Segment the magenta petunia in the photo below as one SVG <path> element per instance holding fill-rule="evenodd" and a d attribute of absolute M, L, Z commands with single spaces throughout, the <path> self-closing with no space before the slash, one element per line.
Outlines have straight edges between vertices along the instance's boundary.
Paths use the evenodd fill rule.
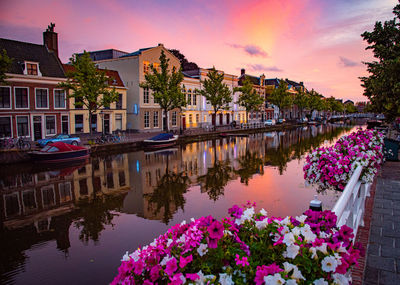
<path fill-rule="evenodd" d="M 223 237 L 223 235 L 224 227 L 222 223 L 218 221 L 214 221 L 208 228 L 209 235 L 211 239 L 217 239 L 217 240 Z"/>

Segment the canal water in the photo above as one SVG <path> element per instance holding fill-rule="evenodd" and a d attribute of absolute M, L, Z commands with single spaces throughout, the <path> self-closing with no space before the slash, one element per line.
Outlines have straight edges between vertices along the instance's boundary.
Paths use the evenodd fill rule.
<path fill-rule="evenodd" d="M 257 209 L 265 208 L 273 216 L 299 215 L 307 209 L 310 201 L 318 191 L 304 182 L 302 169 L 305 155 L 313 148 L 332 143 L 352 128 L 329 125 L 305 127 L 282 132 L 273 132 L 252 134 L 248 137 L 231 137 L 192 143 L 156 152 L 140 151 L 93 158 L 88 162 L 59 169 L 46 169 L 37 165 L 21 164 L 14 166 L 1 166 L 0 173 L 0 284 L 108 284 L 116 274 L 122 255 L 150 242 L 173 225 L 182 221 L 209 215 L 221 218 L 227 215 L 228 208 L 235 204 L 241 205 L 248 201 L 257 202 Z M 317 193 L 325 208 L 331 208 L 341 193 L 330 190 Z"/>

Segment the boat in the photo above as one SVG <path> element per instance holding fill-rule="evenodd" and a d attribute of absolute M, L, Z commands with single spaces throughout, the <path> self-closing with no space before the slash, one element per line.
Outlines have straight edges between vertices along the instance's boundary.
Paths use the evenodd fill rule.
<path fill-rule="evenodd" d="M 34 151 L 27 153 L 33 161 L 37 163 L 61 163 L 71 161 L 84 160 L 88 159 L 89 155 L 89 149 L 81 146 L 76 146 L 61 142 L 54 142 L 56 143 L 51 143 L 47 145 L 39 151 Z"/>
<path fill-rule="evenodd" d="M 163 133 L 143 141 L 143 145 L 147 148 L 155 149 L 156 148 L 162 148 L 169 147 L 175 145 L 178 138 L 178 135 L 174 135 L 170 133 Z"/>
<path fill-rule="evenodd" d="M 308 125 L 316 125 L 319 123 L 315 121 L 310 121 L 309 120 Z"/>

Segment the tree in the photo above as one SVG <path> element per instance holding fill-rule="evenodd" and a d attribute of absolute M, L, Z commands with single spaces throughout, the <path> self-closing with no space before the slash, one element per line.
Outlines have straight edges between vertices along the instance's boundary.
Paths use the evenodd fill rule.
<path fill-rule="evenodd" d="M 178 58 L 181 64 L 182 69 L 183 71 L 188 70 L 194 70 L 199 68 L 197 64 L 193 62 L 189 62 L 186 58 L 179 50 L 175 49 L 170 49 L 169 52 L 171 52 L 174 56 Z"/>
<path fill-rule="evenodd" d="M 92 115 L 96 113 L 100 109 L 107 107 L 112 103 L 118 101 L 118 94 L 115 89 L 115 87 L 110 88 L 109 83 L 110 79 L 103 70 L 98 70 L 92 60 L 88 52 L 84 51 L 82 56 L 73 55 L 70 59 L 73 69 L 67 73 L 67 82 L 60 82 L 58 86 L 72 91 L 72 94 L 68 94 L 68 98 L 75 98 L 75 107 L 81 107 L 85 106 L 87 108 L 89 115 L 89 120 L 90 132 L 92 135 Z"/>
<path fill-rule="evenodd" d="M 8 77 L 4 74 L 7 72 L 8 72 L 12 62 L 12 59 L 9 58 L 5 49 L 3 49 L 0 53 L 0 85 L 2 84 L 6 84 L 6 83 L 5 79 Z"/>
<path fill-rule="evenodd" d="M 208 78 L 201 82 L 203 85 L 203 89 L 198 90 L 201 95 L 205 97 L 207 101 L 213 108 L 214 113 L 213 116 L 213 123 L 214 129 L 216 124 L 216 116 L 218 111 L 222 109 L 229 109 L 229 104 L 232 100 L 232 95 L 230 90 L 228 86 L 223 82 L 224 78 L 224 72 L 219 73 L 214 67 L 208 72 L 207 76 Z"/>
<path fill-rule="evenodd" d="M 170 72 L 169 67 L 169 60 L 166 56 L 163 49 L 159 58 L 160 62 L 160 72 L 152 65 L 150 66 L 152 73 L 145 74 L 145 82 L 141 83 L 139 87 L 148 88 L 153 91 L 154 102 L 159 104 L 163 112 L 163 128 L 167 133 L 169 130 L 168 117 L 168 112 L 176 108 L 180 109 L 186 105 L 185 95 L 181 90 L 181 83 L 183 79 L 182 69 L 176 70 L 175 65 Z"/>
<path fill-rule="evenodd" d="M 282 78 L 279 83 L 279 86 L 273 90 L 272 94 L 269 96 L 267 100 L 271 103 L 278 107 L 279 109 L 280 119 L 281 117 L 282 119 L 281 114 L 283 115 L 283 110 L 292 106 L 293 104 L 293 100 L 291 96 L 288 91 L 287 92 L 288 86 L 287 84 Z"/>
<path fill-rule="evenodd" d="M 355 113 L 357 112 L 357 108 L 352 103 L 348 102 L 348 103 L 344 105 L 345 112 L 350 114 Z"/>
<path fill-rule="evenodd" d="M 314 111 L 320 111 L 324 110 L 324 106 L 322 98 L 322 95 L 318 93 L 312 89 L 312 90 L 309 94 L 308 102 L 308 106 L 310 110 L 310 118 L 311 118 Z"/>
<path fill-rule="evenodd" d="M 309 97 L 307 93 L 302 90 L 299 90 L 294 99 L 294 103 L 300 111 L 300 115 L 302 119 L 303 117 L 303 113 L 306 108 L 308 108 L 309 102 Z"/>
<path fill-rule="evenodd" d="M 364 94 L 370 101 L 373 106 L 374 110 L 385 114 L 388 119 L 391 120 L 400 115 L 400 22 L 400 4 L 397 4 L 392 11 L 396 17 L 383 23 L 379 21 L 375 23 L 374 30 L 371 32 L 366 31 L 360 36 L 369 44 L 366 49 L 372 50 L 376 61 L 366 62 L 367 70 L 371 75 L 368 77 L 361 77 L 362 85 L 365 89 Z"/>
<path fill-rule="evenodd" d="M 246 110 L 246 122 L 248 117 L 248 112 L 255 111 L 257 111 L 263 106 L 264 102 L 264 98 L 259 95 L 253 87 L 252 83 L 248 77 L 246 77 L 243 82 L 243 86 L 234 88 L 234 92 L 241 92 L 238 99 L 237 103 L 241 106 L 243 106 Z"/>

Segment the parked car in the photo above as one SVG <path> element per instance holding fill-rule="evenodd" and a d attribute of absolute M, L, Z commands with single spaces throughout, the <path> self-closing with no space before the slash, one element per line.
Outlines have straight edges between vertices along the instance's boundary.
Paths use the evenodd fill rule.
<path fill-rule="evenodd" d="M 276 124 L 276 121 L 273 119 L 269 119 L 264 122 L 264 126 L 272 126 Z"/>
<path fill-rule="evenodd" d="M 38 140 L 37 143 L 40 147 L 43 147 L 50 143 L 57 142 L 62 142 L 73 145 L 79 145 L 81 141 L 79 137 L 72 137 L 71 135 L 65 134 L 57 134 L 55 136 L 43 139 Z"/>
<path fill-rule="evenodd" d="M 282 124 L 286 122 L 286 121 L 283 117 L 282 119 L 278 119 L 277 124 Z"/>

